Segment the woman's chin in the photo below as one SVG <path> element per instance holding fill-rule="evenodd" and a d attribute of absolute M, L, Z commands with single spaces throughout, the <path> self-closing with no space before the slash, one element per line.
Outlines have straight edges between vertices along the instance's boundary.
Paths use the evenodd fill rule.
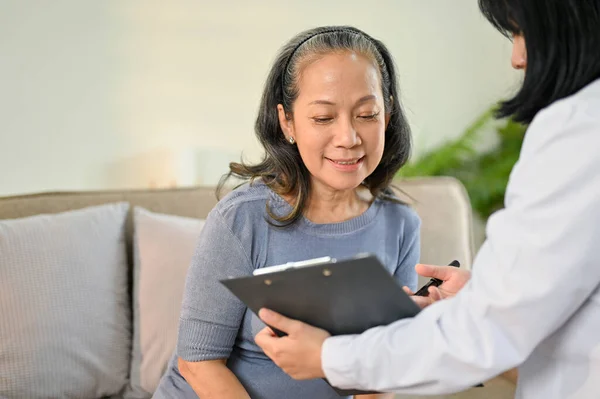
<path fill-rule="evenodd" d="M 343 192 L 344 191 L 354 190 L 360 187 L 362 183 L 367 176 L 360 175 L 356 174 L 357 175 L 342 174 L 338 173 L 334 175 L 330 175 L 325 178 L 321 179 L 317 179 L 320 183 L 319 185 L 329 188 L 331 190 Z"/>

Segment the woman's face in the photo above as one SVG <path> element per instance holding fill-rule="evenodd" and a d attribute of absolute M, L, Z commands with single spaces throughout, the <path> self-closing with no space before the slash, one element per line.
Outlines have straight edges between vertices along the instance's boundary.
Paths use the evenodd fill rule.
<path fill-rule="evenodd" d="M 520 70 L 525 70 L 527 66 L 527 53 L 525 41 L 524 36 L 520 35 L 513 35 L 513 48 L 512 52 L 511 61 L 513 68 Z"/>
<path fill-rule="evenodd" d="M 280 124 L 287 140 L 294 139 L 304 163 L 311 174 L 313 185 L 333 191 L 342 191 L 356 189 L 375 169 L 381 161 L 384 148 L 384 134 L 388 118 L 385 114 L 379 71 L 369 58 L 350 52 L 329 54 L 309 64 L 302 70 L 299 82 L 299 95 L 293 106 L 293 114 L 287 120 L 282 105 L 278 106 Z"/>

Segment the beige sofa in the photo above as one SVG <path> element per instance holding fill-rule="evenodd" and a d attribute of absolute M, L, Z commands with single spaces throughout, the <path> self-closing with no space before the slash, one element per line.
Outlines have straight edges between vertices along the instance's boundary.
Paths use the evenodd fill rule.
<path fill-rule="evenodd" d="M 397 182 L 400 196 L 414 206 L 422 219 L 422 263 L 443 264 L 458 258 L 466 268 L 470 267 L 474 250 L 472 232 L 471 209 L 464 189 L 460 183 L 450 178 L 425 178 Z M 156 212 L 193 218 L 204 218 L 217 201 L 212 187 L 198 187 L 157 190 L 41 193 L 29 195 L 0 198 L 0 220 L 13 219 L 42 214 L 53 214 L 91 206 L 122 201 Z M 444 396 L 446 398 L 488 398 L 497 399 L 514 397 L 514 385 L 503 378 L 499 377 L 486 383 L 486 387 L 473 389 L 459 394 Z M 128 265 L 132 269 L 132 235 L 131 210 L 127 225 Z M 2 337 L 0 337 L 0 355 L 2 348 Z M 0 259 L 0 271 L 3 266 Z M 128 275 L 133 276 L 130 269 Z"/>

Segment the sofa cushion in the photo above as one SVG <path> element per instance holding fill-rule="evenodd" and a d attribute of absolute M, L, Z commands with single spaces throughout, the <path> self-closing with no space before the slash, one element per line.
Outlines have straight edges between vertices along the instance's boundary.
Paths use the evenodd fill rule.
<path fill-rule="evenodd" d="M 180 311 L 186 274 L 193 255 L 198 237 L 204 224 L 204 220 L 154 213 L 139 207 L 134 207 L 134 333 L 131 372 L 131 382 L 126 397 L 133 398 L 149 397 L 156 388 L 175 349 Z"/>
<path fill-rule="evenodd" d="M 37 398 L 60 397 L 96 398 L 115 394 L 123 389 L 127 382 L 130 344 L 130 314 L 128 302 L 125 236 L 125 223 L 129 205 L 124 202 L 50 215 L 41 215 L 18 219 L 0 221 L 0 395 L 9 398 Z"/>

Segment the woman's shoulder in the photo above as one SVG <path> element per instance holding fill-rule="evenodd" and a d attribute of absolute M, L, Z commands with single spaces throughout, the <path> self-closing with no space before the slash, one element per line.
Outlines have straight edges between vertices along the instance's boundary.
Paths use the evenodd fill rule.
<path fill-rule="evenodd" d="M 265 201 L 267 201 L 271 195 L 271 190 L 261 180 L 256 180 L 251 182 L 246 182 L 236 187 L 227 193 L 224 197 L 220 199 L 215 208 L 219 210 L 221 213 L 225 213 L 242 208 L 252 207 L 259 203 L 264 207 Z"/>
<path fill-rule="evenodd" d="M 222 198 L 211 211 L 212 216 L 220 219 L 228 226 L 230 230 L 235 231 L 241 226 L 248 228 L 253 225 L 262 224 L 266 215 L 266 205 L 272 195 L 272 191 L 262 182 L 257 180 L 252 182 L 247 182 L 233 189 Z"/>
<path fill-rule="evenodd" d="M 598 132 L 600 128 L 600 112 L 596 111 L 600 108 L 600 78 L 572 95 L 555 102 L 538 113 L 528 128 L 522 148 L 522 156 L 534 153 L 539 149 L 544 147 L 549 143 L 556 143 L 568 140 L 575 142 L 585 142 L 586 149 L 596 151 L 600 149 L 600 136 Z"/>
<path fill-rule="evenodd" d="M 397 223 L 401 221 L 405 232 L 418 231 L 421 224 L 421 220 L 415 209 L 408 203 L 401 201 L 399 197 L 392 193 L 391 193 L 384 198 L 380 198 L 376 201 L 380 201 L 381 211 L 378 216 L 380 222 L 387 223 Z"/>
<path fill-rule="evenodd" d="M 600 78 L 583 88 L 577 92 L 553 103 L 539 112 L 531 123 L 531 129 L 540 125 L 557 127 L 582 120 L 587 120 L 587 122 L 595 122 L 600 124 L 600 113 L 597 111 L 600 106 Z"/>

